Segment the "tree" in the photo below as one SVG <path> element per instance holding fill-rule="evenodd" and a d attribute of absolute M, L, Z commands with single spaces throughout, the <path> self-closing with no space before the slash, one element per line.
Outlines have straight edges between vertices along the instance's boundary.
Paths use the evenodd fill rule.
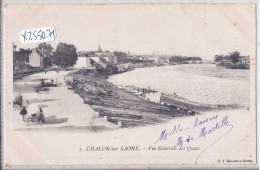
<path fill-rule="evenodd" d="M 114 51 L 113 54 L 117 57 L 117 61 L 120 63 L 124 63 L 127 62 L 127 53 L 119 51 L 118 53 L 118 51 Z"/>
<path fill-rule="evenodd" d="M 240 52 L 236 51 L 235 51 L 231 53 L 230 52 L 229 56 L 233 63 L 236 64 L 239 60 Z"/>
<path fill-rule="evenodd" d="M 191 57 L 192 59 L 190 60 L 193 60 L 202 61 L 201 57 Z"/>
<path fill-rule="evenodd" d="M 43 60 L 43 67 L 46 68 L 49 66 L 52 66 L 52 62 L 51 60 L 53 53 L 53 48 L 49 43 L 43 42 L 45 43 L 40 43 L 36 49 L 38 54 L 42 57 L 44 57 Z"/>
<path fill-rule="evenodd" d="M 29 49 L 24 49 L 20 48 L 19 51 L 14 50 L 13 53 L 13 68 L 14 74 L 17 74 L 18 75 L 23 72 L 23 69 L 25 65 L 25 62 L 29 62 L 29 56 L 32 51 Z"/>
<path fill-rule="evenodd" d="M 70 44 L 68 44 L 60 42 L 57 46 L 52 58 L 53 59 L 53 63 L 63 68 L 72 66 L 77 63 L 75 62 L 78 60 L 78 56 L 76 52 L 76 47 L 74 45 Z"/>
<path fill-rule="evenodd" d="M 26 49 L 20 48 L 18 52 L 17 51 L 17 55 L 20 59 L 20 60 L 24 61 L 29 62 L 29 55 L 32 51 L 30 49 Z"/>
<path fill-rule="evenodd" d="M 43 60 L 43 67 L 46 68 L 50 66 L 52 66 L 51 59 L 48 57 L 44 57 Z"/>
<path fill-rule="evenodd" d="M 53 52 L 53 48 L 49 43 L 43 42 L 45 43 L 40 43 L 36 49 L 37 49 L 37 53 L 41 56 L 44 57 L 48 57 L 50 58 L 52 56 Z"/>
<path fill-rule="evenodd" d="M 19 51 L 14 51 L 13 56 L 14 63 L 13 61 L 14 66 L 16 66 L 20 67 L 24 65 L 26 63 L 24 62 L 29 62 L 29 55 L 32 51 L 30 49 L 26 49 L 20 48 Z"/>
<path fill-rule="evenodd" d="M 216 62 L 222 62 L 222 60 L 224 56 L 222 55 L 215 55 L 214 60 Z"/>
<path fill-rule="evenodd" d="M 175 56 L 171 56 L 169 60 L 170 63 L 176 62 L 174 63 L 180 63 L 184 61 L 184 58 L 182 56 L 178 55 L 173 55 Z"/>

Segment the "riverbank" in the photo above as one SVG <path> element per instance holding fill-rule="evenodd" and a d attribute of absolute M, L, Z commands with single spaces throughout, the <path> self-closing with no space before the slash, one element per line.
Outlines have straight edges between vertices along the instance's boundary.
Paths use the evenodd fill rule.
<path fill-rule="evenodd" d="M 200 105 L 193 108 L 182 103 L 180 103 L 180 97 L 175 98 L 173 103 L 171 102 L 167 105 L 160 104 L 160 98 L 162 90 L 158 85 L 162 84 L 167 89 L 169 89 L 167 94 L 175 92 L 180 93 L 189 87 L 189 94 L 191 94 L 200 88 L 206 82 L 193 82 L 193 86 L 189 86 L 188 80 L 203 80 L 199 77 L 194 79 L 194 75 L 191 74 L 192 78 L 177 74 L 177 66 L 167 66 L 163 67 L 158 67 L 142 68 L 126 73 L 121 73 L 111 76 L 119 76 L 120 83 L 116 82 L 111 83 L 110 77 L 95 72 L 91 73 L 84 70 L 78 70 L 68 71 L 61 74 L 55 71 L 51 71 L 46 73 L 39 73 L 29 76 L 29 82 L 27 82 L 28 76 L 23 80 L 16 80 L 14 93 L 16 91 L 23 93 L 24 100 L 23 105 L 27 105 L 26 101 L 30 103 L 41 102 L 55 102 L 47 94 L 52 93 L 54 89 L 63 88 L 79 98 L 79 105 L 86 105 L 91 107 L 97 114 L 95 120 L 101 119 L 105 122 L 110 122 L 117 127 L 130 127 L 141 126 L 166 122 L 175 117 L 180 117 L 210 110 L 221 110 L 236 109 L 240 106 L 229 103 L 222 104 L 217 101 L 218 105 Z M 40 83 L 42 79 L 48 82 L 52 77 L 56 82 L 56 76 L 59 83 L 60 81 L 62 85 L 50 87 L 42 87 Z M 168 76 L 160 74 L 158 75 L 164 79 L 158 79 L 158 77 L 151 77 L 151 75 L 147 77 L 146 72 L 150 74 L 158 72 L 158 69 L 166 69 L 165 74 L 169 72 Z M 66 77 L 68 73 L 70 77 L 74 77 L 75 83 L 72 88 L 65 85 Z M 128 85 L 122 83 L 124 77 L 128 77 L 127 80 Z M 37 97 L 31 97 L 32 93 L 37 93 Z M 138 83 L 142 80 L 149 82 L 150 83 Z M 197 96 L 196 99 L 206 96 L 206 93 L 202 96 Z M 184 103 L 187 103 L 188 100 L 184 97 Z M 177 81 L 186 82 L 182 85 Z M 162 82 L 165 80 L 172 80 L 169 82 Z M 47 97 L 41 98 L 45 93 Z M 175 75 L 169 79 L 169 75 Z M 184 76 L 185 81 L 180 80 Z M 185 66 L 181 69 L 186 70 Z M 139 77 L 140 74 L 146 74 Z M 215 75 L 209 74 L 215 78 Z M 195 89 L 191 89 L 195 85 Z M 25 94 L 29 92 L 29 96 Z M 175 103 L 177 99 L 179 103 Z M 150 79 L 156 82 L 151 82 Z M 216 86 L 211 86 L 211 89 Z M 219 92 L 219 89 L 214 90 Z M 208 77 L 205 79 L 208 81 Z M 197 92 L 201 94 L 203 92 Z M 188 110 L 191 110 L 188 114 Z"/>
<path fill-rule="evenodd" d="M 231 69 L 244 69 L 249 70 L 250 69 L 250 65 L 248 64 L 240 64 L 226 63 L 220 63 L 216 64 L 216 67 L 220 68 Z"/>
<path fill-rule="evenodd" d="M 75 89 L 85 102 L 91 106 L 95 111 L 99 112 L 101 116 L 106 116 L 108 120 L 114 123 L 121 121 L 123 126 L 127 127 L 151 124 L 167 121 L 175 117 L 191 115 L 212 110 L 228 110 L 239 109 L 243 107 L 249 107 L 247 103 L 248 93 L 247 71 L 230 70 L 230 74 L 218 69 L 213 65 L 201 64 L 192 64 L 188 65 L 184 65 L 156 67 L 139 68 L 128 72 L 106 76 L 97 73 L 88 73 L 82 70 L 73 75 L 78 84 Z M 162 93 L 172 95 L 166 100 L 162 99 Z M 235 83 L 239 85 L 238 87 L 232 85 Z"/>
<path fill-rule="evenodd" d="M 174 117 L 186 116 L 186 112 L 183 110 L 178 110 L 174 107 L 164 105 L 154 102 L 148 100 L 136 94 L 134 91 L 140 90 L 142 89 L 137 87 L 131 86 L 132 87 L 121 88 L 107 81 L 108 77 L 97 73 L 98 72 L 90 73 L 84 73 L 84 70 L 80 70 L 80 71 L 69 74 L 74 77 L 75 84 L 72 86 L 76 93 L 78 93 L 86 104 L 90 105 L 93 109 L 99 113 L 99 116 L 103 116 L 109 121 L 116 124 L 120 123 L 124 127 L 129 127 L 140 126 L 159 123 L 168 121 Z"/>

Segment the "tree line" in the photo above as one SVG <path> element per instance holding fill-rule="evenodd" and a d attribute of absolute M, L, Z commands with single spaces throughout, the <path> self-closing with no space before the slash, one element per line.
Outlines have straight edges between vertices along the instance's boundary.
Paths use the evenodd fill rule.
<path fill-rule="evenodd" d="M 230 61 L 235 64 L 239 61 L 240 53 L 241 52 L 235 51 L 233 52 L 232 52 L 227 55 L 215 55 L 214 59 L 216 63 L 217 62 L 223 62 L 223 60 Z"/>
<path fill-rule="evenodd" d="M 77 50 L 75 46 L 74 45 L 61 42 L 58 44 L 55 50 L 54 49 L 49 43 L 43 42 L 45 43 L 40 43 L 36 48 L 37 53 L 42 57 L 43 57 L 43 67 L 46 68 L 56 65 L 60 68 L 64 68 L 69 67 L 74 65 L 78 59 Z M 15 49 L 13 54 L 14 61 L 14 65 L 18 66 L 22 64 L 22 63 L 29 62 L 29 56 L 32 52 L 32 50 L 30 49 L 26 49 L 20 48 L 17 52 Z"/>
<path fill-rule="evenodd" d="M 184 56 L 178 55 L 173 55 L 175 56 L 171 56 L 169 60 L 170 63 L 174 62 L 179 63 L 181 63 L 191 61 L 202 61 L 201 57 L 195 57 L 197 56 L 191 57 Z"/>

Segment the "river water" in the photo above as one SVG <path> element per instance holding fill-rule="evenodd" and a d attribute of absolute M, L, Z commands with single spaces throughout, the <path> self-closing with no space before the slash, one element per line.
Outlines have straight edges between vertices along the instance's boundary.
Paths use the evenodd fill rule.
<path fill-rule="evenodd" d="M 221 104 L 225 105 L 230 104 L 237 104 L 241 106 L 248 107 L 250 102 L 250 92 L 249 83 L 250 72 L 249 70 L 229 69 L 218 69 L 215 65 L 211 64 L 186 64 L 188 65 L 183 65 L 154 67 L 140 68 L 133 71 L 127 72 L 120 74 L 114 75 L 109 78 L 109 81 L 116 85 L 121 86 L 126 86 L 133 85 L 137 87 L 146 88 L 150 87 L 152 89 L 159 91 L 158 93 L 148 95 L 147 97 L 153 101 L 159 101 L 160 96 L 161 92 L 169 94 L 177 93 L 177 95 L 190 100 L 198 102 L 202 104 L 210 104 L 217 105 Z"/>

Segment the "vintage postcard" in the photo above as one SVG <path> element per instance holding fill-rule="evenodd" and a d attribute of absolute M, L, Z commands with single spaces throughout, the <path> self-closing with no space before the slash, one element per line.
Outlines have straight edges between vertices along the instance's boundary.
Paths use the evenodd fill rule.
<path fill-rule="evenodd" d="M 2 144 L 2 169 L 50 168 L 67 169 L 88 168 L 124 168 L 149 169 L 199 168 L 258 168 L 257 137 L 256 70 L 257 66 L 257 3 L 208 3 L 186 4 L 174 3 L 96 4 L 27 4 L 3 3 L 3 64 L 2 73 L 3 77 Z"/>

